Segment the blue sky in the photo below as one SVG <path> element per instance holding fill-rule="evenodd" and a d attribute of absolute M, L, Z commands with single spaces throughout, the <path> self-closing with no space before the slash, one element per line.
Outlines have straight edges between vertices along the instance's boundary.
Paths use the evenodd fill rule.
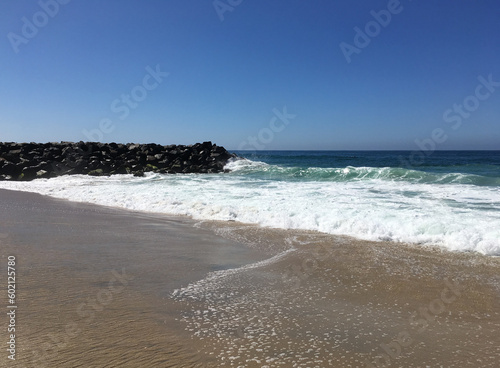
<path fill-rule="evenodd" d="M 2 0 L 0 7 L 0 141 L 67 141 L 91 140 L 171 144 L 187 144 L 210 140 L 231 149 L 414 149 L 433 145 L 437 149 L 500 149 L 500 3 L 496 0 L 474 1 L 441 0 L 340 1 L 326 0 L 166 0 L 144 1 L 116 0 L 103 1 L 89 0 Z"/>

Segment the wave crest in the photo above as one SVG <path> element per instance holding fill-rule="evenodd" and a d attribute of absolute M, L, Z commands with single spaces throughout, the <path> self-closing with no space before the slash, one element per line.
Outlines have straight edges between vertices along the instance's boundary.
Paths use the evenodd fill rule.
<path fill-rule="evenodd" d="M 268 179 L 294 181 L 322 181 L 343 182 L 368 180 L 401 181 L 423 184 L 464 184 L 482 186 L 500 186 L 500 178 L 461 173 L 436 173 L 402 168 L 384 167 L 357 167 L 349 166 L 342 168 L 325 168 L 313 167 L 307 168 L 272 165 L 259 161 L 254 161 L 246 159 L 236 159 L 228 163 L 225 168 L 238 175 L 246 175 Z"/>

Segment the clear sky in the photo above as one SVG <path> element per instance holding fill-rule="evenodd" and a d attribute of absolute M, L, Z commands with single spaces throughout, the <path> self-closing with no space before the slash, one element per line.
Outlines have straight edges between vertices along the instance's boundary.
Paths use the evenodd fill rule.
<path fill-rule="evenodd" d="M 0 8 L 0 141 L 87 141 L 189 144 L 209 140 L 231 149 L 414 149 L 421 145 L 435 145 L 436 149 L 500 149 L 500 2 L 496 0 L 393 0 L 387 1 L 307 0 L 107 0 L 1 0 Z"/>

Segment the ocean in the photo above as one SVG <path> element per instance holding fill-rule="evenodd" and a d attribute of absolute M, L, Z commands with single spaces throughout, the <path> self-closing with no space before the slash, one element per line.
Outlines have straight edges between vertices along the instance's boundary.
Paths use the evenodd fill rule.
<path fill-rule="evenodd" d="M 346 235 L 361 239 L 440 246 L 453 251 L 473 251 L 492 256 L 500 256 L 500 151 L 436 151 L 416 163 L 412 152 L 398 151 L 233 151 L 243 158 L 228 163 L 226 167 L 231 172 L 223 174 L 197 174 L 167 175 L 150 173 L 143 177 L 119 175 L 109 177 L 69 176 L 25 182 L 0 182 L 0 188 L 29 191 L 60 198 L 142 211 L 190 216 L 197 220 L 212 220 L 235 221 L 274 228 L 312 230 L 331 234 Z"/>

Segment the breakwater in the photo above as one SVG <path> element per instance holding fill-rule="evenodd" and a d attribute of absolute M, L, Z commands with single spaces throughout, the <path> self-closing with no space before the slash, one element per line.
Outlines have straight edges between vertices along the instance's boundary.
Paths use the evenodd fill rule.
<path fill-rule="evenodd" d="M 226 162 L 237 155 L 228 152 L 224 147 L 208 142 L 186 145 L 132 144 L 85 142 L 17 143 L 7 142 L 0 144 L 0 180 L 32 180 L 38 178 L 49 178 L 64 175 L 84 174 L 98 176 L 118 174 L 132 174 L 140 176 L 149 171 L 168 174 L 179 173 L 216 173 L 223 172 Z"/>

